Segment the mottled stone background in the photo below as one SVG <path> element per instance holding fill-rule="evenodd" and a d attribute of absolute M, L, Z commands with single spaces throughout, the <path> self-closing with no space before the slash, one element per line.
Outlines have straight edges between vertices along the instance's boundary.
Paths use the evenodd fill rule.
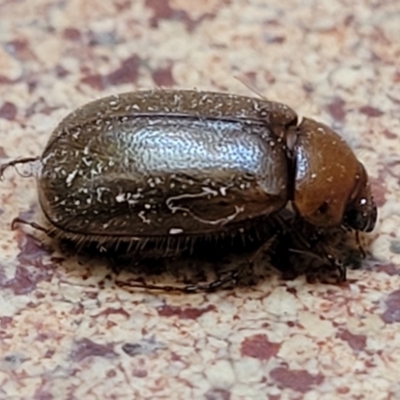
<path fill-rule="evenodd" d="M 371 237 L 371 253 L 361 269 L 349 272 L 349 283 L 339 286 L 307 283 L 304 276 L 284 283 L 277 274 L 253 287 L 206 294 L 182 295 L 129 290 L 116 286 L 114 276 L 104 267 L 96 271 L 55 255 L 21 230 L 12 231 L 9 224 L 16 215 L 30 219 L 37 210 L 34 179 L 24 179 L 10 169 L 0 185 L 0 399 L 281 399 L 400 399 L 400 155 L 399 126 L 400 104 L 400 2 L 387 0 L 328 1 L 206 0 L 197 2 L 178 0 L 34 0 L 0 0 L 0 158 L 5 159 L 40 154 L 54 126 L 70 111 L 88 101 L 108 94 L 142 88 L 166 87 L 220 90 L 249 95 L 254 94 L 235 77 L 242 79 L 266 97 L 286 103 L 303 115 L 314 117 L 336 128 L 351 144 L 368 169 L 379 210 L 379 222 Z"/>

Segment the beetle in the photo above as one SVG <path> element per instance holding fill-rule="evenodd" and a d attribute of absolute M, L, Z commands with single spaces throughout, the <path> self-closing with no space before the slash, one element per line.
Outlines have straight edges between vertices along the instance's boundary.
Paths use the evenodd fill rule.
<path fill-rule="evenodd" d="M 366 171 L 344 139 L 326 125 L 307 118 L 300 121 L 295 112 L 284 104 L 263 99 L 224 93 L 190 90 L 147 90 L 114 95 L 91 102 L 71 113 L 55 129 L 39 159 L 40 169 L 37 175 L 38 198 L 48 226 L 45 233 L 58 240 L 68 240 L 82 247 L 93 244 L 103 252 L 126 244 L 125 252 L 152 242 L 166 251 L 174 248 L 178 253 L 184 244 L 206 236 L 217 237 L 226 233 L 243 231 L 243 227 L 261 220 L 267 224 L 280 219 L 279 213 L 290 203 L 297 218 L 318 229 L 342 226 L 352 230 L 369 232 L 374 228 L 377 212 Z M 35 160 L 27 158 L 13 161 L 0 167 L 0 177 L 8 166 Z"/>

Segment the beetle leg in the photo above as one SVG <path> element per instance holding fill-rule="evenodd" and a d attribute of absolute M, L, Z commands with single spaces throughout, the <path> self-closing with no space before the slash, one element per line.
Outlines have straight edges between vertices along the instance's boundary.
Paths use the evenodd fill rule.
<path fill-rule="evenodd" d="M 43 232 L 47 235 L 51 237 L 51 231 L 48 229 L 34 222 L 27 221 L 17 217 L 18 218 L 14 218 L 11 224 L 11 229 L 14 230 L 15 230 L 17 225 L 20 224 L 22 224 L 30 226 L 35 229 Z"/>
<path fill-rule="evenodd" d="M 328 253 L 326 253 L 326 258 L 328 259 L 332 266 L 334 266 L 338 272 L 338 283 L 341 283 L 346 281 L 347 277 L 347 269 L 346 267 L 341 260 L 335 257 Z"/>
<path fill-rule="evenodd" d="M 170 292 L 182 292 L 186 293 L 185 288 L 185 287 L 174 286 L 149 284 L 145 282 L 131 282 L 127 283 L 127 282 L 116 281 L 117 284 L 121 287 L 137 288 L 151 290 Z"/>
<path fill-rule="evenodd" d="M 3 176 L 6 169 L 10 167 L 14 167 L 19 164 L 25 164 L 34 162 L 39 160 L 39 157 L 29 157 L 21 159 L 16 159 L 4 164 L 0 165 L 0 180 L 1 180 Z M 21 176 L 28 176 L 30 175 L 25 175 L 17 171 Z"/>
<path fill-rule="evenodd" d="M 296 230 L 290 227 L 285 219 L 279 216 L 278 221 L 282 230 L 282 234 L 279 243 L 285 243 L 284 237 L 288 242 L 288 249 L 290 253 L 302 254 L 319 260 L 323 264 L 332 266 L 332 268 L 338 272 L 338 282 L 342 282 L 346 281 L 346 266 L 341 259 L 334 257 L 323 243 L 323 235 L 319 232 L 313 229 L 311 231 L 305 230 L 308 226 L 304 224 L 303 229 Z M 294 225 L 301 225 L 301 220 Z"/>
<path fill-rule="evenodd" d="M 192 293 L 203 292 L 211 292 L 229 283 L 236 284 L 240 270 L 236 270 L 223 278 L 219 278 L 209 283 L 201 284 L 196 284 L 184 286 L 180 287 L 181 286 L 159 285 L 149 284 L 145 282 L 136 282 L 132 283 L 122 282 L 117 282 L 120 286 L 124 286 L 132 288 L 136 288 L 152 290 L 170 292 Z"/>
<path fill-rule="evenodd" d="M 158 290 L 166 292 L 194 293 L 203 292 L 212 292 L 217 289 L 221 288 L 227 284 L 232 284 L 233 287 L 237 284 L 241 269 L 238 269 L 233 271 L 229 274 L 221 278 L 218 278 L 211 282 L 207 283 L 202 283 L 190 285 L 182 286 L 156 285 L 142 281 L 128 282 L 117 282 L 121 286 L 126 286 L 131 288 L 135 288 L 153 290 Z"/>
<path fill-rule="evenodd" d="M 254 264 L 261 255 L 263 253 L 269 249 L 271 248 L 271 246 L 278 236 L 278 234 L 276 234 L 259 246 L 258 248 L 253 254 L 248 261 L 250 267 L 253 267 Z"/>
<path fill-rule="evenodd" d="M 214 281 L 204 284 L 200 284 L 190 285 L 183 287 L 183 291 L 187 293 L 192 293 L 202 291 L 211 292 L 217 289 L 221 288 L 227 284 L 231 284 L 234 286 L 237 284 L 239 275 L 242 270 L 238 269 L 233 271 L 225 277 L 215 279 Z"/>

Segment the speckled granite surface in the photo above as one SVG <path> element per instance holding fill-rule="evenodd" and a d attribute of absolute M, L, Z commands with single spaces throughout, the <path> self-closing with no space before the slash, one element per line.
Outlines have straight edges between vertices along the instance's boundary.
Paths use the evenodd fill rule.
<path fill-rule="evenodd" d="M 34 181 L 9 170 L 0 186 L 0 399 L 281 399 L 400 399 L 400 125 L 400 3 L 395 1 L 249 1 L 209 0 L 195 3 L 181 0 L 105 1 L 101 0 L 33 1 L 0 0 L 0 156 L 5 159 L 40 154 L 54 126 L 70 111 L 88 101 L 112 93 L 157 86 L 222 90 L 249 95 L 253 94 L 234 77 L 243 78 L 266 97 L 287 103 L 301 115 L 312 116 L 335 127 L 352 145 L 368 169 L 379 210 L 379 222 L 371 237 L 371 255 L 361 269 L 349 272 L 349 281 L 341 286 L 306 283 L 304 277 L 284 282 L 276 274 L 252 288 L 191 295 L 159 293 L 123 289 L 115 284 L 115 278 L 105 267 L 93 271 L 88 266 L 65 260 L 43 248 L 22 230 L 12 231 L 9 224 L 16 215 L 31 218 L 37 209 Z"/>

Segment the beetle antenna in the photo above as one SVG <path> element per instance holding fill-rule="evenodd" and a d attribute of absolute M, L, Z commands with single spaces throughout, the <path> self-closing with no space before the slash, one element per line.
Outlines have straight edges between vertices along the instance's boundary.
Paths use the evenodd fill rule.
<path fill-rule="evenodd" d="M 236 79 L 252 92 L 259 96 L 261 98 L 265 100 L 267 100 L 267 98 L 258 91 L 251 85 L 242 78 L 239 77 L 234 75 L 235 80 Z"/>
<path fill-rule="evenodd" d="M 290 248 L 288 250 L 293 253 L 309 256 L 319 260 L 320 261 L 324 263 L 327 261 L 322 258 L 322 257 L 310 251 L 304 250 L 302 250 Z"/>
<path fill-rule="evenodd" d="M 366 253 L 363 246 L 361 242 L 360 233 L 360 231 L 356 230 L 358 231 L 355 231 L 356 242 L 358 247 L 358 249 L 361 254 L 362 258 L 366 258 Z"/>

